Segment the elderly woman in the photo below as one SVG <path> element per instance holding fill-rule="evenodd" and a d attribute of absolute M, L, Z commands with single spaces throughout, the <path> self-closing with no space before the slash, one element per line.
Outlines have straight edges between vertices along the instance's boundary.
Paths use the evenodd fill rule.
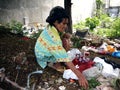
<path fill-rule="evenodd" d="M 47 65 L 47 62 L 59 63 L 60 62 L 65 62 L 65 63 L 76 75 L 79 79 L 78 80 L 79 84 L 86 89 L 88 88 L 88 82 L 84 76 L 83 76 L 81 72 L 77 70 L 71 61 L 65 49 L 62 44 L 62 40 L 61 39 L 62 33 L 64 33 L 66 28 L 67 28 L 68 20 L 68 15 L 66 13 L 65 9 L 59 6 L 54 7 L 52 10 L 51 10 L 49 15 L 46 20 L 47 23 L 49 23 L 47 27 L 43 30 L 36 42 L 35 47 L 35 53 L 38 64 L 44 69 Z"/>

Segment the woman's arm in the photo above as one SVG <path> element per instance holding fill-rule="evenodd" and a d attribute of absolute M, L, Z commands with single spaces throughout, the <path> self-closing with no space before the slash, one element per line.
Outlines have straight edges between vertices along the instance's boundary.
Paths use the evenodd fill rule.
<path fill-rule="evenodd" d="M 75 68 L 74 64 L 71 62 L 66 62 L 66 65 L 75 73 L 78 78 L 79 85 L 83 87 L 84 89 L 88 89 L 88 82 L 81 72 Z"/>

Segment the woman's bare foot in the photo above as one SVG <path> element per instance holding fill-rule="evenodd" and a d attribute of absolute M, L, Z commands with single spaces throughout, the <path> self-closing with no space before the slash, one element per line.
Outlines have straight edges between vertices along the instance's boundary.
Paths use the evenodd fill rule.
<path fill-rule="evenodd" d="M 58 71 L 63 73 L 63 72 L 65 69 L 66 68 L 62 65 L 60 64 L 62 63 L 49 63 L 49 65 L 48 66 Z"/>

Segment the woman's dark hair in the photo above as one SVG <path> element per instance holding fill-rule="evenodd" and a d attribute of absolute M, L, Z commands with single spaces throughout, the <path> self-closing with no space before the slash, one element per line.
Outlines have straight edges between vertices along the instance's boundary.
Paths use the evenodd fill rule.
<path fill-rule="evenodd" d="M 57 19 L 58 23 L 63 22 L 61 21 L 65 18 L 68 18 L 68 16 L 65 10 L 65 9 L 60 6 L 57 6 L 55 7 L 51 10 L 49 15 L 46 20 L 46 22 L 47 22 L 52 26 L 54 26 L 53 22 L 54 23 Z"/>

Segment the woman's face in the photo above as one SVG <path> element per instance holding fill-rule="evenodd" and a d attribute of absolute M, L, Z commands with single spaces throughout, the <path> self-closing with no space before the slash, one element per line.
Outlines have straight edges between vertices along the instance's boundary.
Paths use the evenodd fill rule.
<path fill-rule="evenodd" d="M 56 22 L 54 24 L 56 29 L 60 32 L 64 32 L 67 27 L 68 21 L 67 17 L 66 19 L 63 19 L 62 22 L 58 23 L 58 21 L 54 21 Z"/>

